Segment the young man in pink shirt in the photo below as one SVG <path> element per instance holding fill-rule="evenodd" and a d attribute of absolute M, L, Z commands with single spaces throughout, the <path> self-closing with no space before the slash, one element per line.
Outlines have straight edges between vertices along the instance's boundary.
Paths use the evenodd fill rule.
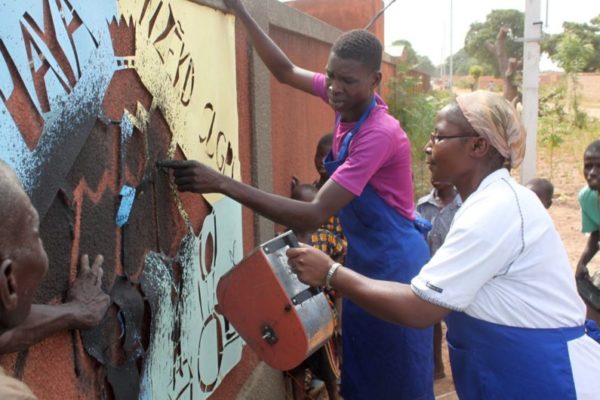
<path fill-rule="evenodd" d="M 386 104 L 375 92 L 381 80 L 382 47 L 375 36 L 364 30 L 350 31 L 341 36 L 333 45 L 324 75 L 303 69 L 293 64 L 256 23 L 239 0 L 224 0 L 245 26 L 256 50 L 269 69 L 280 82 L 320 97 L 332 107 L 337 115 L 332 150 L 323 163 L 331 178 L 320 189 L 314 201 L 306 203 L 267 193 L 229 178 L 195 161 L 166 161 L 161 165 L 174 169 L 175 182 L 180 190 L 201 193 L 220 192 L 278 223 L 303 231 L 315 230 L 333 214 L 338 214 L 348 241 L 347 266 L 371 278 L 409 283 L 428 259 L 429 251 L 423 235 L 415 226 L 410 149 L 409 140 L 396 119 L 389 115 Z M 411 329 L 388 323 L 374 317 L 345 298 L 342 309 L 343 353 L 341 392 L 344 399 L 433 399 L 432 329 Z M 339 264 L 333 263 L 327 276 L 333 276 Z"/>

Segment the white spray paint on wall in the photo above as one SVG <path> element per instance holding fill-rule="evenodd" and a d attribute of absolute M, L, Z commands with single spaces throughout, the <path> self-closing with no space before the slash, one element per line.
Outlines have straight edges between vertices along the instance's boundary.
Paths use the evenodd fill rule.
<path fill-rule="evenodd" d="M 241 212 L 241 206 L 227 197 L 216 203 L 212 213 L 206 217 L 200 235 L 189 234 L 184 239 L 176 260 L 182 268 L 182 285 L 178 288 L 172 286 L 171 266 L 156 253 L 147 255 L 142 287 L 153 290 L 158 301 L 154 308 L 151 342 L 142 379 L 141 400 L 182 398 L 205 399 L 213 392 L 224 377 L 240 360 L 243 341 L 223 317 L 214 312 L 216 286 L 219 278 L 242 258 L 240 246 L 243 237 L 235 227 Z M 172 290 L 176 300 L 172 301 Z M 174 344 L 172 338 L 178 338 Z"/>

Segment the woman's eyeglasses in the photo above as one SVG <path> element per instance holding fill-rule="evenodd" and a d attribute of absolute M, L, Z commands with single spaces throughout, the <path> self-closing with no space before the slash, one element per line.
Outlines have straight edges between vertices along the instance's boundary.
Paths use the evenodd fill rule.
<path fill-rule="evenodd" d="M 450 139 L 464 138 L 473 137 L 478 137 L 478 135 L 468 134 L 459 135 L 455 136 L 447 136 L 439 135 L 438 133 L 434 132 L 430 134 L 430 141 L 432 144 L 436 144 L 443 140 Z"/>

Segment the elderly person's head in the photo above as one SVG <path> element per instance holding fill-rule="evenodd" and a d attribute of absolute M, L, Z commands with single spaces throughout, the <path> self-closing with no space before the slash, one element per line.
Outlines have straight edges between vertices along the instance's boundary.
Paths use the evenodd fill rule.
<path fill-rule="evenodd" d="M 425 149 L 433 180 L 452 183 L 462 192 L 461 196 L 467 195 L 476 189 L 481 180 L 494 171 L 506 165 L 517 167 L 523 159 L 525 150 L 525 132 L 518 114 L 512 105 L 500 95 L 485 91 L 478 91 L 456 97 L 456 101 L 443 108 L 438 114 L 436 120 L 436 130 L 432 135 L 430 141 Z"/>
<path fill-rule="evenodd" d="M 48 259 L 39 236 L 39 218 L 36 212 L 16 175 L 4 162 L 0 161 L 0 227 L 0 332 L 20 324 L 29 315 L 34 293 L 48 269 Z"/>

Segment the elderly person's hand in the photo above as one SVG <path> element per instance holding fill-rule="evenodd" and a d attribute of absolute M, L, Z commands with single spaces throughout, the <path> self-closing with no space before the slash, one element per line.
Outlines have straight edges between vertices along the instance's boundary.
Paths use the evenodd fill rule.
<path fill-rule="evenodd" d="M 299 280 L 308 285 L 316 287 L 325 285 L 326 276 L 330 268 L 334 262 L 328 255 L 317 249 L 303 244 L 301 247 L 288 249 L 287 254 L 289 264 L 293 272 L 297 274 Z"/>
<path fill-rule="evenodd" d="M 191 160 L 165 160 L 158 163 L 158 167 L 168 168 L 172 169 L 175 180 L 178 190 L 182 192 L 209 193 L 218 193 L 220 185 L 225 177 L 217 171 L 197 161 Z"/>
<path fill-rule="evenodd" d="M 78 275 L 69 291 L 66 306 L 71 307 L 75 320 L 75 327 L 78 329 L 88 329 L 94 327 L 100 323 L 110 303 L 110 297 L 103 291 L 101 287 L 103 272 L 102 266 L 103 258 L 101 255 L 97 255 L 90 269 L 88 255 L 84 254 L 80 260 L 80 270 Z"/>

